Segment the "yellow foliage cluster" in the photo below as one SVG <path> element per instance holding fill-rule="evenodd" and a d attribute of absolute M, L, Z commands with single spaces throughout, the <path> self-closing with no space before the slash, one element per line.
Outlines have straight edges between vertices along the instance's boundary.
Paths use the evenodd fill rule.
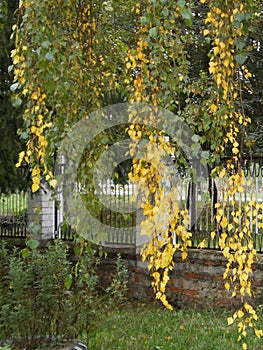
<path fill-rule="evenodd" d="M 235 57 L 236 53 L 236 43 L 243 35 L 243 26 L 241 22 L 240 27 L 236 27 L 234 23 L 236 15 L 243 15 L 246 10 L 243 4 L 237 1 L 232 1 L 225 6 L 224 2 L 219 6 L 211 5 L 205 21 L 207 28 L 203 31 L 204 36 L 211 37 L 213 47 L 211 51 L 209 66 L 209 72 L 213 77 L 216 84 L 214 98 L 210 107 L 210 111 L 216 119 L 221 118 L 224 122 L 226 133 L 224 141 L 227 145 L 229 141 L 232 145 L 232 150 L 233 156 L 237 159 L 239 151 L 237 140 L 239 130 L 237 126 L 239 124 L 245 126 L 250 122 L 250 118 L 244 115 L 243 109 L 236 110 L 236 101 L 240 98 L 242 99 L 239 87 L 239 82 L 237 78 L 237 72 L 242 69 L 244 73 L 249 79 L 251 75 L 245 66 L 240 67 L 237 62 Z M 220 108 L 225 110 L 223 117 L 218 117 Z M 222 152 L 225 148 L 222 144 L 219 151 Z"/>
<path fill-rule="evenodd" d="M 225 184 L 223 201 L 216 204 L 217 210 L 216 220 L 218 224 L 219 245 L 227 261 L 226 268 L 223 276 L 226 281 L 225 286 L 227 290 L 232 289 L 232 297 L 240 296 L 243 306 L 228 319 L 228 324 L 231 324 L 238 319 L 238 331 L 240 335 L 238 341 L 246 337 L 248 327 L 253 329 L 258 337 L 262 337 L 262 331 L 257 329 L 255 322 L 257 318 L 256 312 L 247 300 L 253 296 L 251 285 L 252 268 L 256 258 L 256 251 L 250 229 L 250 222 L 256 220 L 262 207 L 251 200 L 248 206 L 238 200 L 245 190 L 245 174 L 237 165 L 240 151 L 238 139 L 239 125 L 247 126 L 251 119 L 244 115 L 240 85 L 237 78 L 237 73 L 242 69 L 245 75 L 249 78 L 250 74 L 245 66 L 240 67 L 235 58 L 237 40 L 243 36 L 243 23 L 238 26 L 234 24 L 235 16 L 242 16 L 247 10 L 242 2 L 233 0 L 229 2 L 221 1 L 221 6 L 214 6 L 210 4 L 206 20 L 207 27 L 203 34 L 211 37 L 213 44 L 209 65 L 209 71 L 213 76 L 215 84 L 215 98 L 210 108 L 210 112 L 217 118 L 222 118 L 218 112 L 219 108 L 224 109 L 223 120 L 225 120 L 226 130 L 224 141 L 231 144 L 232 154 L 232 161 L 228 165 L 228 169 L 222 169 L 217 176 L 224 179 Z M 233 209 L 229 215 L 226 208 L 230 205 Z M 247 344 L 243 341 L 243 349 L 247 349 Z M 217 233 L 212 231 L 211 238 L 215 237 Z M 238 100 L 241 106 L 237 110 Z"/>
<path fill-rule="evenodd" d="M 27 149 L 19 154 L 19 162 L 15 165 L 19 168 L 24 160 L 29 165 L 32 154 L 36 155 L 37 161 L 32 168 L 32 191 L 35 192 L 40 189 L 41 171 L 44 174 L 46 179 L 54 189 L 56 182 L 52 173 L 48 168 L 45 156 L 48 142 L 44 131 L 52 126 L 51 118 L 51 114 L 46 105 L 46 101 L 47 95 L 40 88 L 36 89 L 28 84 L 26 90 L 28 91 L 23 90 L 24 95 L 29 95 L 30 103 L 24 113 L 24 118 L 30 122 L 31 122 L 30 131 L 30 139 L 26 142 Z M 35 114 L 36 118 L 33 124 L 30 117 Z M 15 76 L 15 80 L 20 81 L 20 76 Z M 18 70 L 22 71 L 23 69 Z"/>
<path fill-rule="evenodd" d="M 152 284 L 157 298 L 168 308 L 172 308 L 166 298 L 165 290 L 169 279 L 169 272 L 174 266 L 173 258 L 175 250 L 180 250 L 184 260 L 187 256 L 187 250 L 191 243 L 191 234 L 188 230 L 189 220 L 187 211 L 181 212 L 182 222 L 179 221 L 180 206 L 177 200 L 178 196 L 178 191 L 170 182 L 168 191 L 164 183 L 167 177 L 165 164 L 163 160 L 165 156 L 174 152 L 174 147 L 167 140 L 163 131 L 149 129 L 141 124 L 136 124 L 136 116 L 131 111 L 131 118 L 133 122 L 127 132 L 133 141 L 130 151 L 131 156 L 136 156 L 133 160 L 133 169 L 129 176 L 131 181 L 135 183 L 141 196 L 140 201 L 143 212 L 146 217 L 141 226 L 142 234 L 150 236 L 149 242 L 141 251 L 143 260 L 149 260 L 148 266 L 153 278 Z M 149 22 L 140 28 L 138 35 L 137 47 L 135 52 L 129 52 L 126 61 L 126 67 L 128 71 L 140 68 L 133 81 L 133 96 L 132 101 L 141 102 L 149 102 L 155 107 L 163 104 L 166 108 L 170 102 L 162 98 L 177 80 L 178 85 L 183 84 L 187 68 L 182 64 L 184 56 L 184 49 L 181 42 L 175 43 L 173 36 L 173 32 L 176 25 L 176 19 L 180 18 L 179 8 L 173 1 L 166 5 L 168 12 L 163 11 L 163 5 L 161 1 L 157 1 L 155 7 L 155 22 Z M 136 158 L 138 144 L 141 138 L 146 138 L 148 143 L 144 151 L 144 155 L 141 159 Z M 172 70 L 167 64 L 167 71 L 164 70 L 163 59 L 163 51 L 174 63 Z M 148 116 L 148 122 L 157 118 L 154 112 Z M 167 12 L 167 18 L 158 21 Z M 171 18 L 170 13 L 174 13 L 174 18 Z M 165 28 L 161 23 L 165 20 Z M 137 9 L 140 7 L 138 3 Z"/>
<path fill-rule="evenodd" d="M 20 1 L 20 15 L 24 22 L 20 25 L 15 25 L 13 29 L 16 40 L 16 47 L 11 53 L 13 61 L 14 73 L 14 81 L 18 83 L 17 98 L 24 101 L 26 106 L 23 116 L 27 138 L 26 150 L 21 152 L 17 166 L 20 166 L 23 161 L 29 164 L 34 174 L 32 178 L 32 192 L 38 191 L 41 179 L 46 180 L 52 188 L 56 185 L 49 159 L 52 146 L 48 141 L 50 130 L 57 127 L 57 133 L 65 133 L 72 122 L 77 120 L 87 113 L 86 107 L 90 111 L 102 107 L 103 89 L 117 85 L 116 78 L 110 71 L 116 69 L 110 64 L 106 65 L 107 54 L 105 37 L 97 35 L 97 27 L 100 22 L 97 11 L 90 1 L 76 3 L 72 1 L 66 2 L 44 1 L 37 4 L 33 1 Z M 45 18 L 45 27 L 41 23 L 41 16 L 35 14 L 43 8 L 48 14 Z M 37 29 L 28 33 L 28 27 L 32 29 L 33 25 Z M 57 126 L 62 126 L 63 130 L 59 130 Z M 65 106 L 61 102 L 66 99 Z"/>
<path fill-rule="evenodd" d="M 232 152 L 232 160 L 227 169 L 223 169 L 217 176 L 225 179 L 226 187 L 224 200 L 216 205 L 217 213 L 215 219 L 218 224 L 219 231 L 210 233 L 213 240 L 220 231 L 219 242 L 220 247 L 227 260 L 226 269 L 224 273 L 225 288 L 232 291 L 232 296 L 240 297 L 243 305 L 233 316 L 228 319 L 228 325 L 238 320 L 239 341 L 246 336 L 248 327 L 254 329 L 256 336 L 261 337 L 263 332 L 257 329 L 255 322 L 257 318 L 256 312 L 247 300 L 253 296 L 251 284 L 252 267 L 256 257 L 256 251 L 251 235 L 250 224 L 259 214 L 260 207 L 252 201 L 249 205 L 241 205 L 236 198 L 245 191 L 244 174 L 241 169 L 235 167 L 240 153 L 238 138 L 240 124 L 245 127 L 251 121 L 243 112 L 240 84 L 237 72 L 241 71 L 249 78 L 250 74 L 245 66 L 240 67 L 236 59 L 236 42 L 244 35 L 242 22 L 238 28 L 235 24 L 236 16 L 242 17 L 247 10 L 240 1 L 234 0 L 227 2 L 223 1 L 210 2 L 203 35 L 211 38 L 213 48 L 210 53 L 209 72 L 214 81 L 214 89 L 210 97 L 208 110 L 214 117 L 219 127 L 224 129 L 224 145 L 218 145 L 216 151 L 223 152 L 228 143 Z M 185 218 L 182 226 L 178 222 L 180 206 L 175 206 L 176 190 L 170 191 L 171 197 L 164 192 L 161 183 L 164 176 L 162 172 L 161 155 L 150 148 L 145 159 L 135 159 L 133 172 L 130 179 L 138 184 L 142 195 L 141 202 L 146 218 L 142 224 L 142 234 L 148 234 L 152 238 L 142 251 L 142 257 L 149 260 L 149 268 L 154 279 L 152 283 L 157 299 L 161 300 L 166 307 L 171 308 L 165 296 L 165 287 L 169 280 L 169 272 L 174 266 L 173 254 L 177 249 L 181 249 L 183 260 L 187 255 L 187 249 L 191 244 L 191 235 L 188 231 L 189 226 L 187 213 L 181 213 Z M 155 23 L 148 23 L 141 28 L 136 53 L 129 53 L 126 65 L 128 70 L 140 67 L 140 71 L 134 79 L 134 100 L 138 102 L 149 101 L 155 105 L 163 101 L 160 97 L 162 82 L 169 89 L 169 79 L 164 69 L 161 76 L 156 74 L 160 60 L 154 59 L 152 52 L 155 47 L 156 37 L 158 32 L 158 46 L 162 47 L 163 36 L 168 33 L 161 27 L 154 27 Z M 132 125 L 129 131 L 130 138 L 139 140 L 143 136 L 154 139 L 160 149 L 164 150 L 164 144 L 160 138 L 160 133 L 152 132 L 147 134 L 143 128 Z M 182 68 L 181 73 L 174 77 L 178 81 L 178 87 L 186 75 Z M 181 15 L 174 8 L 173 31 L 176 26 L 176 21 Z M 166 50 L 167 56 L 176 61 L 177 57 L 175 52 Z M 229 218 L 227 212 L 227 206 L 230 202 L 233 209 Z M 158 8 L 156 4 L 155 13 L 158 19 Z M 136 154 L 134 145 L 130 154 Z M 199 248 L 205 247 L 205 242 L 201 242 Z M 243 350 L 248 347 L 243 341 Z M 176 235 L 176 241 L 172 240 Z M 202 4 L 207 1 L 201 0 Z"/>
<path fill-rule="evenodd" d="M 255 249 L 250 226 L 259 218 L 263 209 L 263 205 L 258 203 L 252 199 L 247 204 L 240 202 L 239 198 L 245 190 L 245 177 L 244 173 L 240 168 L 238 172 L 233 171 L 233 167 L 231 164 L 229 167 L 232 174 L 227 172 L 225 169 L 219 173 L 220 177 L 225 179 L 224 194 L 223 201 L 217 204 L 217 212 L 216 219 L 221 230 L 219 237 L 219 245 L 223 253 L 227 260 L 226 268 L 223 276 L 226 281 L 225 288 L 228 290 L 232 289 L 232 297 L 240 296 L 243 306 L 239 310 L 235 312 L 233 316 L 228 318 L 228 324 L 232 324 L 235 320 L 239 319 L 238 328 L 240 335 L 238 339 L 239 341 L 247 335 L 247 327 L 253 328 L 257 336 L 261 337 L 262 331 L 257 329 L 255 322 L 257 319 L 257 314 L 253 307 L 249 304 L 248 299 L 253 297 L 251 277 L 253 273 L 253 265 L 256 260 L 257 253 Z M 231 204 L 232 210 L 228 216 L 227 208 Z M 214 231 L 211 236 L 214 238 L 216 234 Z"/>

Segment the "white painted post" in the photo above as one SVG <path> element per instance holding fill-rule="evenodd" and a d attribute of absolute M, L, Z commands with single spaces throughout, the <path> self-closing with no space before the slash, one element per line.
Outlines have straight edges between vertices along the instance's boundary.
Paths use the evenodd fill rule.
<path fill-rule="evenodd" d="M 39 237 L 35 237 L 33 238 L 44 240 L 51 239 L 55 238 L 55 220 L 54 222 L 55 214 L 55 204 L 51 197 L 51 191 L 43 188 L 35 193 L 30 192 L 28 196 L 28 221 L 29 231 L 34 232 L 31 228 L 35 225 L 39 227 Z"/>

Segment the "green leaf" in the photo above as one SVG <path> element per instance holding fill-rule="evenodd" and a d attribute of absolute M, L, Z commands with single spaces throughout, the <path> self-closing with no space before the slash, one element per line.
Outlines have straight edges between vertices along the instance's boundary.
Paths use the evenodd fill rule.
<path fill-rule="evenodd" d="M 39 246 L 39 242 L 38 240 L 30 239 L 29 241 L 28 239 L 27 246 L 32 250 L 36 250 Z"/>
<path fill-rule="evenodd" d="M 14 108 L 18 108 L 22 103 L 23 102 L 22 99 L 18 98 L 20 97 L 12 96 L 11 99 L 11 103 Z"/>
<path fill-rule="evenodd" d="M 150 27 L 149 33 L 150 37 L 157 37 L 158 33 L 158 29 L 155 27 L 151 28 Z"/>
<path fill-rule="evenodd" d="M 29 248 L 24 248 L 21 252 L 22 258 L 25 259 L 29 257 L 30 256 L 30 252 Z"/>
<path fill-rule="evenodd" d="M 42 70 L 46 68 L 48 64 L 46 61 L 47 60 L 41 60 L 39 63 L 39 69 Z"/>
<path fill-rule="evenodd" d="M 181 8 L 185 6 L 185 0 L 178 0 L 177 2 L 177 6 L 179 6 Z"/>
<path fill-rule="evenodd" d="M 243 65 L 245 62 L 247 58 L 247 54 L 246 53 L 243 53 L 235 55 L 235 58 L 237 62 L 239 65 Z"/>
<path fill-rule="evenodd" d="M 141 18 L 141 25 L 144 26 L 148 24 L 149 22 L 148 18 L 144 16 L 142 17 Z"/>
<path fill-rule="evenodd" d="M 242 40 L 243 41 L 239 40 L 236 44 L 237 49 L 239 50 L 243 50 L 246 45 L 246 43 Z"/>
<path fill-rule="evenodd" d="M 195 134 L 195 135 L 192 136 L 191 139 L 193 142 L 198 143 L 199 143 L 200 139 L 200 136 Z"/>
<path fill-rule="evenodd" d="M 210 155 L 209 151 L 202 151 L 202 158 L 205 158 L 203 159 L 208 160 L 210 156 Z"/>
<path fill-rule="evenodd" d="M 168 17 L 169 13 L 169 12 L 168 8 L 165 8 L 162 10 L 162 14 L 164 17 Z"/>
<path fill-rule="evenodd" d="M 241 22 L 235 20 L 233 23 L 235 28 L 238 29 L 241 27 Z"/>
<path fill-rule="evenodd" d="M 50 61 L 54 61 L 55 60 L 54 55 L 52 52 L 48 52 L 45 56 L 46 60 Z"/>
<path fill-rule="evenodd" d="M 66 277 L 64 284 L 67 290 L 69 290 L 71 288 L 73 279 L 72 274 L 68 274 Z"/>
<path fill-rule="evenodd" d="M 235 21 L 242 22 L 248 19 L 249 17 L 250 16 L 245 13 L 237 13 L 234 15 Z"/>
<path fill-rule="evenodd" d="M 180 11 L 180 13 L 183 18 L 186 22 L 187 24 L 191 25 L 192 23 L 192 12 L 190 8 L 183 7 Z"/>
<path fill-rule="evenodd" d="M 50 79 L 51 80 L 46 81 L 45 84 L 45 88 L 48 90 L 46 91 L 50 91 L 54 89 L 55 85 L 54 81 Z"/>
<path fill-rule="evenodd" d="M 46 49 L 48 49 L 49 48 L 51 44 L 50 41 L 46 40 L 47 41 L 43 41 L 41 44 L 42 47 Z"/>

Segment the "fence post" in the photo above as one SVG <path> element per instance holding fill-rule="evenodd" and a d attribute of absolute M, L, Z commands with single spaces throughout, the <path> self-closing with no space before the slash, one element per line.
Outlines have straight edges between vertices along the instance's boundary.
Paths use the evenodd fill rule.
<path fill-rule="evenodd" d="M 51 197 L 52 197 L 51 191 L 47 189 L 42 187 L 37 193 L 33 193 L 29 190 L 28 201 L 28 221 L 29 233 L 31 233 L 39 239 L 44 240 L 53 239 L 55 236 L 55 221 L 54 223 L 55 204 Z"/>

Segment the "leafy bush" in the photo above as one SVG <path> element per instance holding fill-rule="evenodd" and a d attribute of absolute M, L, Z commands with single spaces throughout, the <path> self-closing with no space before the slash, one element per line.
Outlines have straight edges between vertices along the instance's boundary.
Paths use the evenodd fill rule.
<path fill-rule="evenodd" d="M 116 270 L 112 277 L 112 283 L 103 296 L 98 296 L 98 279 L 96 268 L 103 254 L 102 250 L 89 244 L 79 237 L 75 236 L 74 251 L 63 241 L 55 240 L 45 248 L 40 248 L 37 240 L 28 240 L 25 249 L 14 248 L 10 251 L 5 242 L 0 242 L 0 333 L 1 345 L 10 348 L 5 344 L 10 344 L 17 349 L 39 349 L 41 344 L 50 348 L 54 344 L 68 340 L 79 338 L 86 342 L 94 314 L 108 305 L 112 307 L 114 303 L 122 303 L 125 299 L 128 281 L 128 269 L 124 265 L 119 254 L 116 261 Z"/>
<path fill-rule="evenodd" d="M 120 253 L 117 254 L 116 266 L 116 270 L 112 277 L 112 281 L 110 286 L 106 289 L 108 299 L 110 303 L 115 303 L 117 302 L 119 306 L 122 303 L 126 300 L 126 295 L 128 288 L 128 282 L 129 272 L 128 268 L 124 265 Z"/>
<path fill-rule="evenodd" d="M 0 289 L 1 293 L 0 302 L 0 339 L 5 340 L 12 340 L 13 344 L 19 348 L 34 349 L 41 343 L 49 343 L 55 340 L 63 339 L 71 339 L 81 335 L 87 335 L 90 321 L 91 309 L 95 309 L 96 297 L 95 289 L 98 281 L 95 271 L 95 267 L 98 262 L 95 251 L 88 245 L 80 249 L 75 262 L 69 260 L 69 248 L 63 241 L 55 241 L 43 251 L 37 247 L 36 241 L 29 241 L 27 248 L 21 251 L 14 249 L 8 257 L 4 244 L 0 249 L 1 268 L 0 279 Z"/>

